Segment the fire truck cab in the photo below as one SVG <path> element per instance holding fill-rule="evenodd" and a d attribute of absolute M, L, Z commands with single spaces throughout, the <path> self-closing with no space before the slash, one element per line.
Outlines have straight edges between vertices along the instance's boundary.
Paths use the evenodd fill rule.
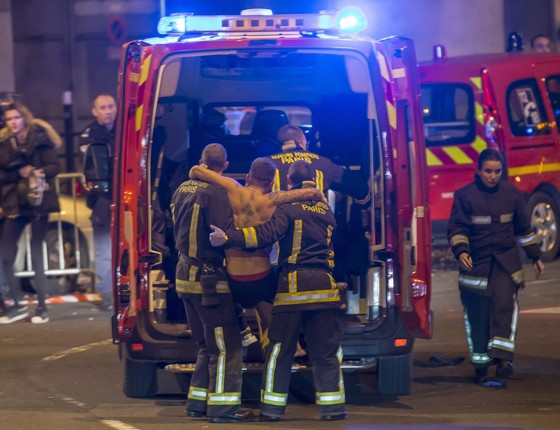
<path fill-rule="evenodd" d="M 343 30 L 362 21 L 350 12 L 297 15 L 276 15 L 261 9 L 245 11 L 240 16 L 197 16 L 186 14 L 162 18 L 158 27 L 165 37 L 128 42 L 123 48 L 119 83 L 117 128 L 114 161 L 112 224 L 112 257 L 114 268 L 114 295 L 113 338 L 119 348 L 124 367 L 124 392 L 131 397 L 146 397 L 157 393 L 157 368 L 192 373 L 198 351 L 174 287 L 176 257 L 169 220 L 165 216 L 173 190 L 186 178 L 191 165 L 197 164 L 205 144 L 219 142 L 227 149 L 230 168 L 224 173 L 242 182 L 254 157 L 281 152 L 275 131 L 288 122 L 304 129 L 310 149 L 360 174 L 370 185 L 371 205 L 362 208 L 343 195 L 336 195 L 333 204 L 339 226 L 334 262 L 344 269 L 341 280 L 348 282 L 344 316 L 344 369 L 377 369 L 377 386 L 383 394 L 408 394 L 411 388 L 414 337 L 431 337 L 430 289 L 431 285 L 431 228 L 417 65 L 412 40 L 397 37 L 374 41 L 346 34 Z M 257 343 L 245 350 L 246 369 L 257 369 L 263 358 Z M 106 183 L 107 174 L 90 162 L 89 181 Z M 88 155 L 108 156 L 103 148 L 90 146 Z"/>
<path fill-rule="evenodd" d="M 447 245 L 446 232 L 454 191 L 472 181 L 478 155 L 486 147 L 497 147 L 504 155 L 507 177 L 521 190 L 527 193 L 528 209 L 543 252 L 543 260 L 548 261 L 556 257 L 560 248 L 558 229 L 560 212 L 560 54 L 541 54 L 505 53 L 446 58 L 441 47 L 436 47 L 434 60 L 420 64 L 420 74 L 427 160 L 429 168 L 433 227 L 436 242 Z"/>

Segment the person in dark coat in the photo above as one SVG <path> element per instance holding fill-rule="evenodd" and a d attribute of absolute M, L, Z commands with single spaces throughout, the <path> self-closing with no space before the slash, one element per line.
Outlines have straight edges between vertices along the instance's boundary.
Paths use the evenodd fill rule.
<path fill-rule="evenodd" d="M 91 219 L 93 230 L 93 236 L 96 254 L 95 259 L 96 282 L 95 291 L 101 295 L 101 301 L 98 305 L 101 310 L 112 310 L 112 278 L 111 255 L 111 237 L 110 224 L 112 196 L 113 160 L 111 156 L 107 159 L 97 160 L 100 164 L 108 164 L 104 168 L 108 173 L 108 189 L 98 191 L 93 189 L 87 196 L 87 206 L 92 209 Z M 89 144 L 107 145 L 109 155 L 114 154 L 115 124 L 117 109 L 115 100 L 110 94 L 100 94 L 93 100 L 92 114 L 96 119 L 83 130 L 79 140 L 80 151 L 86 152 Z"/>
<path fill-rule="evenodd" d="M 497 364 L 496 377 L 500 379 L 509 377 L 513 372 L 513 360 L 517 329 L 519 305 L 517 296 L 519 289 L 524 287 L 524 277 L 518 244 L 532 261 L 537 278 L 543 277 L 544 266 L 540 259 L 541 252 L 530 224 L 522 194 L 513 184 L 501 180 L 503 162 L 501 154 L 493 149 L 486 149 L 480 153 L 474 182 L 456 191 L 448 228 L 448 237 L 451 248 L 460 265 L 459 286 L 465 313 L 465 324 L 471 360 L 476 372 L 476 382 L 485 386 L 493 386 L 495 381 L 487 379 L 488 367 Z"/>
<path fill-rule="evenodd" d="M 14 304 L 11 308 L 4 307 L 3 314 L 0 318 L 0 324 L 6 324 L 25 319 L 28 315 L 27 307 L 19 301 L 21 291 L 13 269 L 18 239 L 26 225 L 31 224 L 31 257 L 33 269 L 35 273 L 35 289 L 39 301 L 34 315 L 31 319 L 31 323 L 44 323 L 49 321 L 46 305 L 47 278 L 44 272 L 42 245 L 48 226 L 48 214 L 59 211 L 59 204 L 55 191 L 54 178 L 59 172 L 59 165 L 55 149 L 63 144 L 60 137 L 47 123 L 35 119 L 26 107 L 18 103 L 13 103 L 3 108 L 7 126 L 0 131 L 0 179 L 4 220 L 2 239 L 1 260 Z M 30 196 L 29 189 L 36 183 L 42 183 L 46 181 L 43 191 Z"/>

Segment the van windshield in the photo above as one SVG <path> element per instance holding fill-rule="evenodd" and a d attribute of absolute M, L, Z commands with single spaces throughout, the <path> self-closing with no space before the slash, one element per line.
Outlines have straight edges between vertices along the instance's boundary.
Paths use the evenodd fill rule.
<path fill-rule="evenodd" d="M 473 91 L 469 86 L 461 84 L 428 84 L 422 85 L 421 99 L 426 141 L 427 146 L 440 146 L 472 143 L 475 137 L 474 98 Z"/>

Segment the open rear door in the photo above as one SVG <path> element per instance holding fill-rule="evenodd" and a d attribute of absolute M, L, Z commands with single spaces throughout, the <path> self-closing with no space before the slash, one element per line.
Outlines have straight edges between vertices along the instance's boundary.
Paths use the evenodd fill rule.
<path fill-rule="evenodd" d="M 141 174 L 138 154 L 144 151 L 143 141 L 146 130 L 145 118 L 148 113 L 148 90 L 151 86 L 148 70 L 150 68 L 152 47 L 133 42 L 123 48 L 122 69 L 125 73 L 120 76 L 118 118 L 115 142 L 115 158 L 113 186 L 114 190 L 113 199 L 112 245 L 113 284 L 115 308 L 115 314 L 113 318 L 113 341 L 118 342 L 125 341 L 132 334 L 138 310 L 142 307 L 141 282 L 143 273 L 138 250 L 147 246 L 142 242 L 144 235 L 140 234 L 145 227 L 145 221 L 142 216 L 146 203 L 141 197 Z"/>
<path fill-rule="evenodd" d="M 428 173 L 426 162 L 417 65 L 413 41 L 407 38 L 393 37 L 381 41 L 385 50 L 388 54 L 397 125 L 393 141 L 393 161 L 395 165 L 397 191 L 398 223 L 400 303 L 406 326 L 415 337 L 430 338 L 432 334 L 432 322 L 430 306 L 431 290 L 431 223 L 429 213 L 429 198 Z"/>

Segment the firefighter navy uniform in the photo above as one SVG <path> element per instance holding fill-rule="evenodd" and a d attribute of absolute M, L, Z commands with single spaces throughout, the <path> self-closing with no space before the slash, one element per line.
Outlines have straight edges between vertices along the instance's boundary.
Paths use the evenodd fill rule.
<path fill-rule="evenodd" d="M 192 335 L 199 345 L 199 351 L 187 398 L 187 412 L 201 414 L 206 413 L 210 418 L 235 414 L 238 410 L 241 402 L 242 364 L 242 350 L 240 334 L 233 301 L 224 267 L 224 248 L 213 248 L 209 241 L 210 224 L 227 228 L 233 225 L 233 215 L 226 191 L 218 186 L 197 180 L 187 180 L 174 193 L 171 206 L 174 225 L 175 244 L 180 255 L 176 271 L 176 290 L 184 303 Z M 209 299 L 203 295 L 206 270 L 210 270 L 212 274 L 214 295 Z"/>
<path fill-rule="evenodd" d="M 316 187 L 326 195 L 329 189 L 341 192 L 354 198 L 356 203 L 361 204 L 366 204 L 369 200 L 369 190 L 367 182 L 362 178 L 360 172 L 346 169 L 344 167 L 334 164 L 329 158 L 305 150 L 293 143 L 283 145 L 283 152 L 269 156 L 276 163 L 277 169 L 273 185 L 273 191 L 283 190 L 287 190 L 287 177 L 290 166 L 294 161 L 301 160 L 311 165 L 315 175 Z"/>
<path fill-rule="evenodd" d="M 329 206 L 322 202 L 304 201 L 279 206 L 270 220 L 259 226 L 227 231 L 226 236 L 230 246 L 245 248 L 262 248 L 279 240 L 279 275 L 277 293 L 274 300 L 269 335 L 270 342 L 267 348 L 261 395 L 261 414 L 278 419 L 284 414 L 287 403 L 292 364 L 299 333 L 303 326 L 309 356 L 311 360 L 316 392 L 316 402 L 323 417 L 346 415 L 344 386 L 340 365 L 342 354 L 340 343 L 342 336 L 339 318 L 340 306 L 339 292 L 331 273 L 334 266 L 334 254 L 332 250 L 332 235 L 336 224 Z"/>
<path fill-rule="evenodd" d="M 460 266 L 459 283 L 461 298 L 465 311 L 464 318 L 467 337 L 472 364 L 477 369 L 485 369 L 498 359 L 512 361 L 514 352 L 518 320 L 518 290 L 524 286 L 522 265 L 517 244 L 522 248 L 530 259 L 537 261 L 540 255 L 540 250 L 529 222 L 522 194 L 514 185 L 504 181 L 492 188 L 485 186 L 477 174 L 474 182 L 456 191 L 448 227 L 448 240 L 457 260 L 463 252 L 471 256 L 473 264 L 472 270 L 468 271 Z"/>

